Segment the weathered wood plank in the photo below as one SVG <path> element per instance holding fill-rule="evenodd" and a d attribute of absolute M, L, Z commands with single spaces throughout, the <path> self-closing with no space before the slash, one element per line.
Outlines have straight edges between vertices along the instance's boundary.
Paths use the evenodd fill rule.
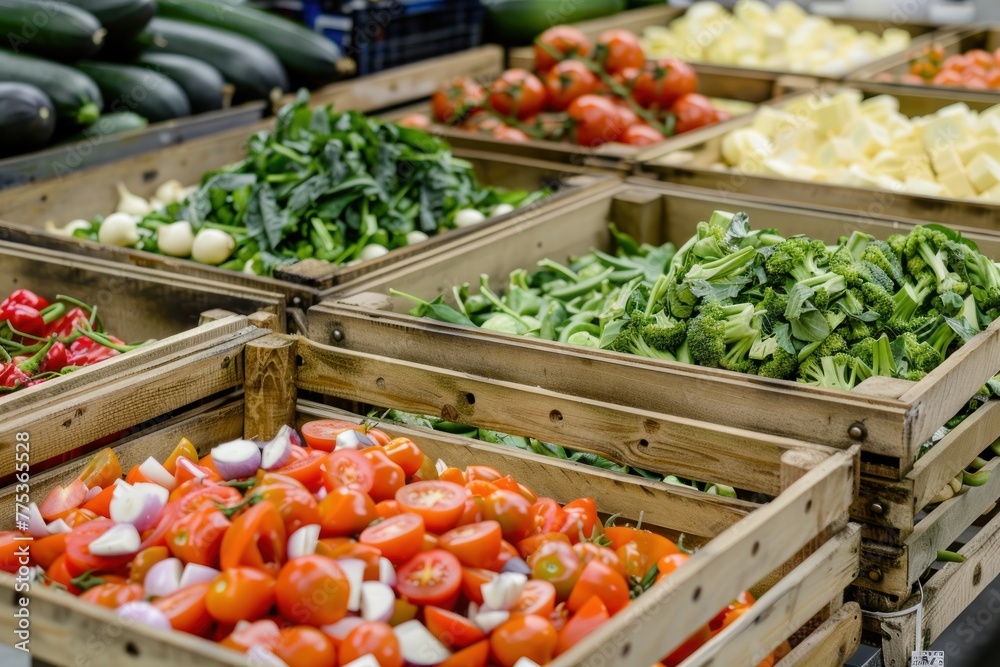
<path fill-rule="evenodd" d="M 777 663 L 777 667 L 842 667 L 857 650 L 860 644 L 862 623 L 860 606 L 852 602 L 844 605 L 825 623 L 791 651 L 787 656 Z"/>

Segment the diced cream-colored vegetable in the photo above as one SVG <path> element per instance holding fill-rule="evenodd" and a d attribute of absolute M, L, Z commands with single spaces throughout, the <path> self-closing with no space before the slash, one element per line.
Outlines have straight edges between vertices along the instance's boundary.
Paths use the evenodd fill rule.
<path fill-rule="evenodd" d="M 937 173 L 937 182 L 945 188 L 948 196 L 960 198 L 970 198 L 976 194 L 964 170 L 960 169 L 943 173 Z"/>
<path fill-rule="evenodd" d="M 980 193 L 991 189 L 1000 183 L 1000 162 L 993 157 L 984 153 L 980 153 L 969 163 L 967 171 L 969 181 L 976 189 Z"/>

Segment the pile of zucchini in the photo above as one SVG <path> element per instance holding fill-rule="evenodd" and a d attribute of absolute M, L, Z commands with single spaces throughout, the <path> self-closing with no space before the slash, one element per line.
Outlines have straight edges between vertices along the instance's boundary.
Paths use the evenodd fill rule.
<path fill-rule="evenodd" d="M 246 6 L 245 0 L 68 0 L 56 3 L 45 0 L 0 0 L 0 64 L 0 158 L 27 153 L 58 142 L 88 140 L 143 127 L 147 124 L 223 108 L 231 103 L 270 99 L 297 86 L 317 87 L 336 78 L 340 51 L 330 40 L 286 19 Z"/>

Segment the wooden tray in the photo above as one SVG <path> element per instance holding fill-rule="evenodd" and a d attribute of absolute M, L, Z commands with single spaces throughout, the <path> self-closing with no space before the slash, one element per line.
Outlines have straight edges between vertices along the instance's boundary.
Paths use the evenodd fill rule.
<path fill-rule="evenodd" d="M 720 170 L 712 167 L 721 161 L 721 140 L 729 131 L 749 125 L 754 118 L 748 115 L 689 134 L 687 143 L 675 142 L 676 153 L 639 165 L 639 171 L 668 182 L 716 190 L 721 193 L 754 194 L 794 205 L 831 207 L 859 215 L 897 220 L 935 222 L 953 226 L 975 227 L 995 230 L 1000 229 L 1000 205 L 971 200 L 897 193 L 886 190 L 773 178 L 727 169 Z M 849 88 L 861 90 L 866 97 L 883 94 L 893 95 L 899 99 L 901 112 L 911 117 L 925 115 L 957 102 L 966 102 L 972 109 L 983 110 L 996 103 L 963 91 L 933 87 L 918 89 L 875 83 L 854 83 Z M 773 101 L 774 106 L 783 107 L 798 96 L 812 93 L 798 92 Z M 786 80 L 785 86 L 790 89 L 808 82 Z"/>
<path fill-rule="evenodd" d="M 461 467 L 475 462 L 496 466 L 562 502 L 586 489 L 603 510 L 623 509 L 632 520 L 643 507 L 645 522 L 674 533 L 684 531 L 708 541 L 682 570 L 632 604 L 626 611 L 551 664 L 555 667 L 592 665 L 594 654 L 604 650 L 606 661 L 645 665 L 657 661 L 744 589 L 766 590 L 751 612 L 701 649 L 683 665 L 755 665 L 797 628 L 805 638 L 779 665 L 840 665 L 858 646 L 860 615 L 857 605 L 841 603 L 844 589 L 857 574 L 859 529 L 845 517 L 856 484 L 857 462 L 855 455 L 797 442 L 768 465 L 781 478 L 781 492 L 770 504 L 758 506 L 452 436 L 387 424 L 388 432 L 412 435 L 428 455 Z M 467 421 L 512 432 L 525 426 L 524 413 L 510 408 L 519 406 L 551 423 L 550 408 L 596 415 L 590 425 L 563 419 L 564 441 L 577 447 L 572 436 L 600 430 L 610 440 L 633 428 L 631 421 L 618 421 L 618 409 L 535 389 L 323 346 L 300 338 L 276 335 L 246 338 L 242 350 L 229 346 L 217 355 L 229 357 L 246 396 L 189 419 L 177 418 L 116 447 L 126 467 L 151 455 L 163 457 L 183 434 L 203 449 L 239 436 L 268 438 L 283 424 L 339 414 L 322 405 L 295 402 L 299 391 L 318 392 L 328 397 L 411 409 L 417 392 L 411 387 L 439 386 L 436 398 L 423 391 L 421 400 L 458 402 L 478 393 L 464 413 Z M 122 623 L 112 612 L 36 585 L 29 592 L 35 656 L 58 665 L 71 665 L 83 655 L 110 667 L 133 663 L 137 657 L 150 667 L 180 664 L 241 666 L 246 658 L 199 638 Z M 193 402 L 206 393 L 183 381 L 188 372 L 180 368 L 156 375 L 155 382 L 175 388 Z M 32 494 L 39 494 L 77 473 L 80 463 L 72 463 L 32 479 Z M 2 600 L 5 641 L 13 643 L 15 599 L 8 593 Z M 79 406 L 68 400 L 47 410 L 43 420 L 55 422 Z M 14 489 L 6 490 L 0 508 L 5 526 L 11 523 Z M 109 385 L 108 390 L 126 390 L 154 379 L 140 376 Z M 12 593 L 17 580 L 3 573 L 0 586 Z M 683 604 L 685 614 L 665 613 Z M 33 447 L 44 441 L 31 431 Z M 13 450 L 11 441 L 2 437 L 3 448 Z"/>

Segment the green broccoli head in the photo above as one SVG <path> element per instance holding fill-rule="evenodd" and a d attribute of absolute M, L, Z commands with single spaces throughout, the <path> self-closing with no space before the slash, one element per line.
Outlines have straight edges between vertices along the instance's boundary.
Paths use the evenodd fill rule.
<path fill-rule="evenodd" d="M 907 360 L 910 369 L 920 371 L 925 373 L 929 372 L 938 366 L 942 362 L 942 357 L 934 347 L 928 343 L 919 341 L 916 335 L 912 332 L 903 332 L 900 337 L 903 342 L 903 353 Z"/>
<path fill-rule="evenodd" d="M 827 336 L 814 351 L 812 355 L 825 356 L 832 356 L 839 353 L 847 351 L 848 347 L 846 340 L 840 333 L 834 332 Z"/>
<path fill-rule="evenodd" d="M 821 387 L 849 391 L 859 382 L 856 361 L 850 354 L 843 354 L 819 357 L 815 355 L 810 356 L 799 368 L 797 381 Z"/>
<path fill-rule="evenodd" d="M 867 309 L 873 311 L 878 314 L 880 320 L 888 320 L 893 317 L 896 308 L 896 304 L 892 295 L 877 284 L 873 282 L 863 284 L 860 288 L 861 297 Z"/>
<path fill-rule="evenodd" d="M 796 354 L 790 353 L 781 347 L 777 347 L 770 360 L 761 364 L 758 370 L 758 375 L 765 377 L 790 380 L 795 378 L 798 367 L 798 359 Z"/>
<path fill-rule="evenodd" d="M 662 351 L 672 351 L 682 344 L 687 334 L 687 321 L 670 318 L 664 311 L 660 311 L 644 323 L 641 330 L 641 336 L 652 348 Z"/>
<path fill-rule="evenodd" d="M 822 274 L 826 272 L 825 266 L 829 263 L 829 253 L 825 244 L 819 240 L 813 240 L 803 237 L 792 237 L 775 245 L 773 251 L 767 259 L 764 266 L 769 280 L 772 284 L 780 284 L 790 277 L 793 281 L 801 281 Z"/>
<path fill-rule="evenodd" d="M 876 342 L 874 338 L 865 338 L 853 345 L 849 351 L 850 355 L 857 358 L 870 367 L 873 363 L 875 351 L 875 344 Z"/>
<path fill-rule="evenodd" d="M 867 245 L 862 256 L 862 260 L 880 268 L 897 286 L 903 282 L 903 275 L 902 266 L 898 255 L 887 241 L 874 240 Z M 894 287 L 886 290 L 891 292 Z"/>
<path fill-rule="evenodd" d="M 726 329 L 726 321 L 716 304 L 710 303 L 695 317 L 689 321 L 686 340 L 689 351 L 695 363 L 703 366 L 718 367 L 726 351 L 725 335 Z"/>
<path fill-rule="evenodd" d="M 697 228 L 697 235 L 698 239 L 691 248 L 690 252 L 696 257 L 702 260 L 719 259 L 729 254 L 723 245 L 723 241 L 727 231 L 726 227 L 718 225 L 713 225 L 703 221 L 698 223 Z"/>
<path fill-rule="evenodd" d="M 846 323 L 844 337 L 846 341 L 852 345 L 872 336 L 873 332 L 868 323 L 859 319 L 849 318 Z"/>

